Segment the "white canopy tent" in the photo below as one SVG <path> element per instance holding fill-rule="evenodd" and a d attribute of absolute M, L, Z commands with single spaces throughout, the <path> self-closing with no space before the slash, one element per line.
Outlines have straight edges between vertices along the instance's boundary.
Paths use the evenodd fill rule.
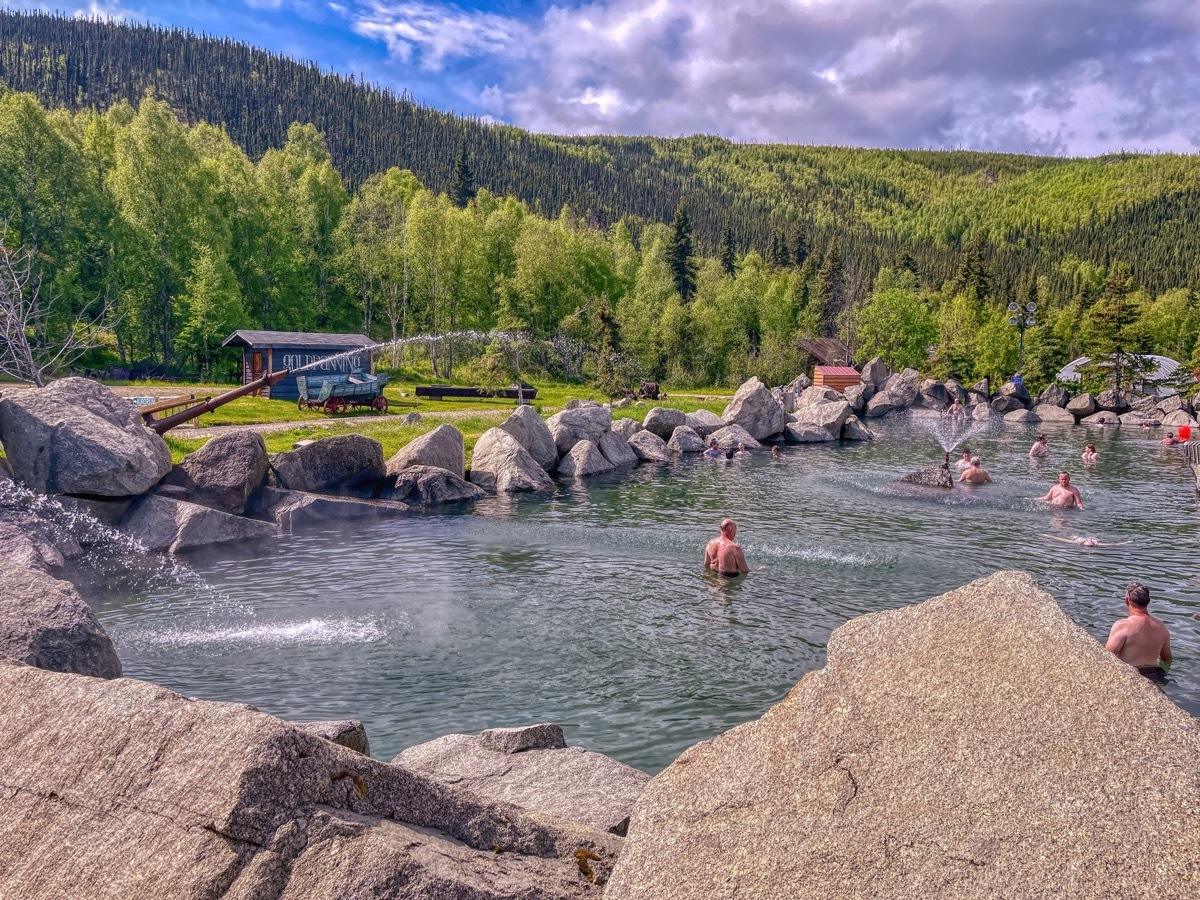
<path fill-rule="evenodd" d="M 1133 387 L 1147 393 L 1153 390 L 1156 394 L 1165 396 L 1177 392 L 1175 387 L 1163 384 L 1174 380 L 1187 373 L 1182 363 L 1163 356 L 1147 354 L 1128 358 L 1146 362 L 1147 370 L 1139 373 L 1133 380 Z M 1093 358 L 1085 356 L 1072 361 L 1057 373 L 1056 380 L 1062 382 L 1077 382 L 1081 380 L 1079 369 L 1090 363 Z M 1112 360 L 1100 364 L 1112 367 Z M 1149 364 L 1154 366 L 1151 370 Z"/>

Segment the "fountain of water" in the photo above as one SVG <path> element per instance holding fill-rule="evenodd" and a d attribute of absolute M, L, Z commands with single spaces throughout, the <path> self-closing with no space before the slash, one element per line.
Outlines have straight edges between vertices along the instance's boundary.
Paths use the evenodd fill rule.
<path fill-rule="evenodd" d="M 918 419 L 936 439 L 944 452 L 944 463 L 925 467 L 898 479 L 898 483 L 949 489 L 953 487 L 954 481 L 950 471 L 950 454 L 968 439 L 978 435 L 989 429 L 993 418 L 989 415 L 980 419 L 972 419 L 963 414 L 953 414 L 946 413 L 935 419 Z"/>

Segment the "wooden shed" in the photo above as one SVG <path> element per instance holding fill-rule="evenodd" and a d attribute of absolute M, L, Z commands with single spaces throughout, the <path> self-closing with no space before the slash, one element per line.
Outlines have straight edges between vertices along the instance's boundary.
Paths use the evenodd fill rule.
<path fill-rule="evenodd" d="M 861 382 L 861 375 L 855 368 L 848 366 L 829 366 L 819 365 L 814 368 L 813 385 L 827 387 L 840 392 L 847 387 Z"/>
<path fill-rule="evenodd" d="M 267 374 L 285 369 L 293 370 L 329 359 L 328 365 L 317 365 L 305 370 L 304 375 L 341 374 L 359 370 L 373 372 L 375 342 L 364 335 L 237 330 L 223 342 L 222 347 L 240 347 L 242 351 L 242 383 L 247 384 Z M 260 395 L 275 399 L 295 400 L 300 396 L 294 375 L 290 376 L 263 390 Z"/>

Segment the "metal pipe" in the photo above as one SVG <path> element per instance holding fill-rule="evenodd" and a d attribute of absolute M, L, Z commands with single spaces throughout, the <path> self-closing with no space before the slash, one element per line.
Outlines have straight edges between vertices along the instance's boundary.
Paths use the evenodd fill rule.
<path fill-rule="evenodd" d="M 202 403 L 162 419 L 153 419 L 145 424 L 160 435 L 181 424 L 198 417 L 240 397 L 244 396 L 264 387 L 276 384 L 290 373 L 290 369 L 283 369 L 278 372 L 268 373 L 256 380 L 212 398 Z"/>

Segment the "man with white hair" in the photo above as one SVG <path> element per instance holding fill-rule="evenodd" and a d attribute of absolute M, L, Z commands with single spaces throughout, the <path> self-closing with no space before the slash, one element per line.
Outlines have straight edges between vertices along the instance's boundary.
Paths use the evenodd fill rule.
<path fill-rule="evenodd" d="M 982 467 L 980 457 L 973 456 L 970 461 L 970 467 L 962 472 L 958 480 L 961 483 L 976 485 L 988 483 L 992 481 L 988 472 Z"/>

